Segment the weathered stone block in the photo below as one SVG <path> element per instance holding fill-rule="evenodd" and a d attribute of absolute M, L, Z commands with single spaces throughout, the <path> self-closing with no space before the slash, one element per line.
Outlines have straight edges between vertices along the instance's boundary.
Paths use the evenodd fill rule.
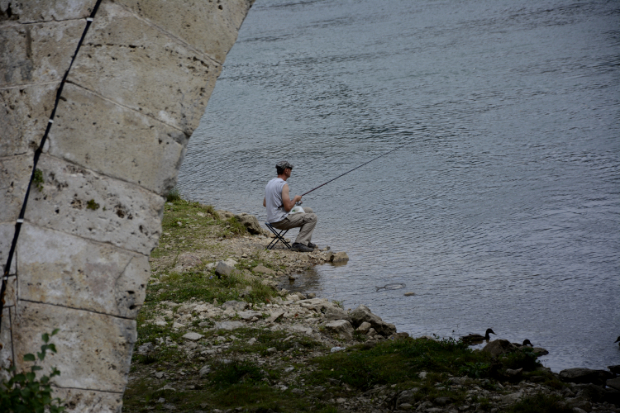
<path fill-rule="evenodd" d="M 226 55 L 233 45 L 237 38 L 238 31 L 253 1 L 243 0 L 210 1 L 198 0 L 186 0 L 180 3 L 163 0 L 151 0 L 148 7 L 144 7 L 139 0 L 120 0 L 119 2 L 140 16 L 149 20 L 154 24 L 186 42 L 202 52 L 207 54 L 220 63 L 224 62 Z"/>
<path fill-rule="evenodd" d="M 52 305 L 19 301 L 13 325 L 13 335 L 16 366 L 19 371 L 30 367 L 30 363 L 23 362 L 23 354 L 36 352 L 43 343 L 40 335 L 59 327 L 60 331 L 51 341 L 55 343 L 58 353 L 46 358 L 43 363 L 45 373 L 53 366 L 57 367 L 62 374 L 54 379 L 56 385 L 67 388 L 95 389 L 113 392 L 123 392 L 127 382 L 126 375 L 129 370 L 133 345 L 136 340 L 135 321 L 96 313 Z"/>
<path fill-rule="evenodd" d="M 144 254 L 149 254 L 156 244 L 161 233 L 160 215 L 163 211 L 164 199 L 135 185 L 108 178 L 50 156 L 42 155 L 38 164 L 43 173 L 44 181 L 42 192 L 32 192 L 29 201 L 26 219 L 33 224 L 53 229 L 100 242 L 107 242 L 119 247 Z"/>
<path fill-rule="evenodd" d="M 0 339 L 0 368 L 0 380 L 7 379 L 8 373 L 3 369 L 7 369 L 10 365 L 13 359 L 13 351 L 11 335 L 12 334 L 11 325 L 11 314 L 13 307 L 5 307 L 3 311 L 3 316 L 0 320 L 1 324 Z"/>
<path fill-rule="evenodd" d="M 22 206 L 29 181 L 31 176 L 33 160 L 31 155 L 23 155 L 14 157 L 0 158 L 0 222 L 5 222 L 15 224 Z M 31 193 L 37 190 L 33 189 Z"/>
<path fill-rule="evenodd" d="M 0 267 L 3 271 L 7 261 L 10 249 L 14 235 L 15 231 L 15 222 L 11 223 L 4 223 L 0 224 Z M 16 260 L 14 256 L 11 266 L 10 274 L 16 274 Z"/>
<path fill-rule="evenodd" d="M 350 322 L 345 320 L 338 320 L 329 322 L 325 326 L 325 330 L 337 335 L 347 340 L 352 340 L 354 331 L 352 326 Z"/>
<path fill-rule="evenodd" d="M 29 153 L 38 147 L 44 134 L 54 103 L 56 91 L 59 83 L 47 83 L 38 85 L 32 85 L 0 89 L 0 123 L 2 127 L 0 131 L 0 157 Z"/>
<path fill-rule="evenodd" d="M 88 17 L 91 13 L 97 0 L 16 0 L 0 0 L 0 22 L 5 19 L 9 21 L 15 20 L 20 23 L 24 23 L 55 20 L 58 21 L 72 19 L 78 19 Z"/>
<path fill-rule="evenodd" d="M 53 304 L 131 318 L 135 318 L 144 300 L 150 271 L 147 256 L 133 254 L 108 244 L 94 243 L 83 238 L 48 229 L 24 225 L 19 238 L 18 249 L 18 260 L 20 288 L 20 298 L 31 301 Z"/>
<path fill-rule="evenodd" d="M 53 389 L 53 397 L 58 397 L 62 399 L 67 407 L 66 413 L 120 413 L 122 408 L 122 393 L 100 392 L 91 390 L 71 389 L 59 388 L 57 387 Z"/>
<path fill-rule="evenodd" d="M 0 87 L 46 82 L 52 82 L 61 80 L 69 65 L 85 26 L 86 20 L 74 20 L 72 21 L 56 22 L 22 25 L 18 24 L 4 25 L 0 26 L 0 59 L 3 63 L 3 72 L 0 78 Z"/>
<path fill-rule="evenodd" d="M 59 105 L 55 123 L 50 133 L 49 153 L 106 175 L 137 184 L 161 194 L 172 188 L 176 182 L 177 171 L 183 156 L 186 136 L 180 131 L 125 107 L 115 104 L 77 86 L 67 84 L 63 92 L 63 100 Z"/>
<path fill-rule="evenodd" d="M 183 144 L 198 125 L 221 70 L 221 65 L 192 49 L 167 33 L 138 18 L 117 4 L 106 2 L 102 6 L 71 71 L 69 80 L 143 114 L 184 131 Z M 172 8 L 186 7 L 184 2 L 167 2 Z M 179 15 L 178 11 L 167 16 L 173 19 Z"/>

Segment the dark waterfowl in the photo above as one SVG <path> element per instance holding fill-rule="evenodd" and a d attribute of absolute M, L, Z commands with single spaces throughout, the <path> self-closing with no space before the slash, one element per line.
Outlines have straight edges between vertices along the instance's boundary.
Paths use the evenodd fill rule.
<path fill-rule="evenodd" d="M 522 344 L 516 343 L 511 343 L 514 345 L 518 347 L 533 347 L 533 346 L 529 339 L 525 339 Z"/>
<path fill-rule="evenodd" d="M 490 339 L 490 334 L 496 334 L 491 328 L 487 329 L 484 336 L 477 334 L 472 334 L 465 336 L 461 337 L 461 340 L 466 344 L 475 344 L 480 343 L 483 341 L 487 341 L 487 343 Z"/>

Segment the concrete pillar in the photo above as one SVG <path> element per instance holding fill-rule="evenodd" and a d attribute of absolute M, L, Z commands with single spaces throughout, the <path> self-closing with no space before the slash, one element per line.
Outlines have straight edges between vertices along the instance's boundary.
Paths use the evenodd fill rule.
<path fill-rule="evenodd" d="M 253 0 L 192 0 L 174 1 L 103 0 L 70 72 L 45 149 L 36 168 L 42 171 L 43 183 L 31 191 L 8 286 L 0 336 L 0 364 L 15 363 L 18 369 L 24 368 L 23 355 L 39 349 L 41 334 L 60 327 L 60 332 L 54 339 L 59 353 L 46 359 L 46 367 L 55 366 L 63 373 L 54 380 L 58 395 L 67 400 L 71 412 L 119 412 L 136 336 L 135 318 L 143 302 L 150 273 L 148 256 L 159 240 L 164 200 L 162 195 L 174 186 L 189 137 L 197 127 L 222 66 Z M 4 266 L 32 169 L 34 149 L 38 148 L 54 104 L 55 94 L 97 0 L 0 0 L 0 257 Z"/>

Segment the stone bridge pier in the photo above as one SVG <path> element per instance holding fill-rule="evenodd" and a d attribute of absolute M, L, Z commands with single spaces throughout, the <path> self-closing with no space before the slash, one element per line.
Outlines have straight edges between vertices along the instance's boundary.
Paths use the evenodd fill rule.
<path fill-rule="evenodd" d="M 35 352 L 41 346 L 41 334 L 59 327 L 60 331 L 54 338 L 58 353 L 44 360 L 46 370 L 55 365 L 62 373 L 55 379 L 56 395 L 66 400 L 71 412 L 120 412 L 136 335 L 135 319 L 143 303 L 150 274 L 148 259 L 160 236 L 165 192 L 173 188 L 189 137 L 197 127 L 222 66 L 253 0 L 102 0 L 69 74 L 57 107 L 56 116 L 36 169 L 39 177 L 31 191 L 8 282 L 0 336 L 0 362 L 4 367 L 14 362 L 18 370 L 27 367 L 22 355 Z M 40 143 L 54 106 L 58 89 L 97 0 L 0 0 L 0 263 L 4 268 L 33 166 L 34 152 Z"/>

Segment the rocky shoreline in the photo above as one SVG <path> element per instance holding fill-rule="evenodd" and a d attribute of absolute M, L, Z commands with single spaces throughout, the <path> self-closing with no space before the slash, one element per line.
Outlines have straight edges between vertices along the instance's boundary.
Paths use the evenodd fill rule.
<path fill-rule="evenodd" d="M 278 287 L 288 277 L 318 265 L 347 258 L 328 249 L 301 254 L 280 248 L 265 250 L 271 239 L 253 215 L 238 215 L 178 199 L 165 205 L 162 241 L 151 257 L 152 276 L 144 306 L 138 318 L 138 338 L 124 404 L 124 412 L 172 411 L 179 412 L 274 412 L 278 411 L 361 412 L 415 411 L 420 412 L 620 412 L 620 378 L 615 378 L 618 372 L 572 369 L 555 374 L 538 363 L 536 351 L 501 340 L 492 341 L 484 350 L 471 351 L 464 343 L 432 337 L 411 338 L 377 316 L 365 305 L 346 312 L 338 303 L 301 292 L 292 293 Z"/>

